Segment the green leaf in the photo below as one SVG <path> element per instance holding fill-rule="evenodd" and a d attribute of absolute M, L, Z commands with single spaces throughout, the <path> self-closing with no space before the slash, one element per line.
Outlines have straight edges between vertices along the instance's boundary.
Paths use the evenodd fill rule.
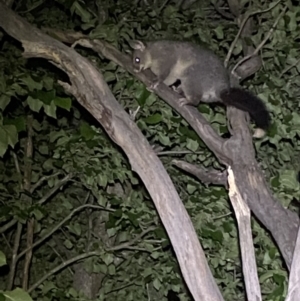
<path fill-rule="evenodd" d="M 6 265 L 7 264 L 6 259 L 6 258 L 5 254 L 1 251 L 0 252 L 0 267 Z"/>
<path fill-rule="evenodd" d="M 22 289 L 18 288 L 16 288 L 16 289 L 12 291 L 8 291 L 4 292 L 3 293 L 7 300 L 16 301 L 32 301 L 32 299 L 29 294 Z"/>
<path fill-rule="evenodd" d="M 21 116 L 14 119 L 6 118 L 4 120 L 4 124 L 7 125 L 14 125 L 16 128 L 18 133 L 26 130 L 26 126 L 25 117 L 23 116 Z"/>
<path fill-rule="evenodd" d="M 3 156 L 5 153 L 8 147 L 8 139 L 6 131 L 2 128 L 4 127 L 0 127 L 0 157 L 4 157 Z"/>
<path fill-rule="evenodd" d="M 169 146 L 171 144 L 169 136 L 165 135 L 161 132 L 158 133 L 159 138 L 159 142 L 163 145 L 165 146 Z"/>
<path fill-rule="evenodd" d="M 218 39 L 221 40 L 225 37 L 224 36 L 223 28 L 224 30 L 223 26 L 219 25 L 214 29 L 214 30 L 216 34 Z"/>
<path fill-rule="evenodd" d="M 72 99 L 69 97 L 57 97 L 57 95 L 54 99 L 54 102 L 56 106 L 64 109 L 68 111 L 70 111 L 70 109 L 72 105 Z"/>
<path fill-rule="evenodd" d="M 45 104 L 43 105 L 45 113 L 49 116 L 56 119 L 56 106 L 53 100 L 50 105 L 45 105 Z"/>
<path fill-rule="evenodd" d="M 223 242 L 223 233 L 219 230 L 215 231 L 212 231 L 211 234 L 212 239 L 221 243 Z"/>
<path fill-rule="evenodd" d="M 76 224 L 68 225 L 67 227 L 71 233 L 76 234 L 74 235 L 80 236 L 82 231 L 81 232 L 81 227 L 78 223 L 74 223 Z"/>
<path fill-rule="evenodd" d="M 115 73 L 111 72 L 105 72 L 103 75 L 105 81 L 109 83 L 110 82 L 114 81 L 116 78 Z"/>
<path fill-rule="evenodd" d="M 55 289 L 58 287 L 51 281 L 44 281 L 43 284 L 42 291 L 44 295 L 45 295 L 53 289 Z"/>
<path fill-rule="evenodd" d="M 33 111 L 38 113 L 42 107 L 43 106 L 43 102 L 30 96 L 28 96 L 26 100 L 30 109 Z"/>
<path fill-rule="evenodd" d="M 156 278 L 155 280 L 154 278 L 153 284 L 154 288 L 158 291 L 159 291 L 162 285 L 161 281 L 158 281 L 160 280 Z"/>
<path fill-rule="evenodd" d="M 191 196 L 197 189 L 197 187 L 193 185 L 188 184 L 187 187 L 187 191 Z"/>
<path fill-rule="evenodd" d="M 151 124 L 152 125 L 157 124 L 161 122 L 162 118 L 161 114 L 156 113 L 156 114 L 150 116 L 144 119 L 144 120 L 147 124 Z"/>
<path fill-rule="evenodd" d="M 105 253 L 107 254 L 103 255 L 101 259 L 103 260 L 106 265 L 107 266 L 109 266 L 112 262 L 113 264 L 114 258 L 115 257 L 111 254 L 109 253 Z"/>
<path fill-rule="evenodd" d="M 44 77 L 43 80 L 43 85 L 47 91 L 48 90 L 53 89 L 54 79 L 50 77 Z"/>
<path fill-rule="evenodd" d="M 10 102 L 11 98 L 12 97 L 4 94 L 3 93 L 0 97 L 0 109 L 3 111 Z"/>
<path fill-rule="evenodd" d="M 68 239 L 63 242 L 65 243 L 63 243 L 66 248 L 70 250 L 71 248 L 72 250 L 73 246 L 72 242 Z"/>
<path fill-rule="evenodd" d="M 80 133 L 82 137 L 86 140 L 90 140 L 93 139 L 96 133 L 95 132 L 90 125 L 86 123 L 82 123 L 80 126 Z"/>
<path fill-rule="evenodd" d="M 0 144 L 1 142 L 1 138 L 3 138 L 2 143 L 5 144 L 6 142 L 6 149 L 9 144 L 12 148 L 13 148 L 18 141 L 18 133 L 16 127 L 13 125 L 2 125 L 4 126 L 0 126 L 0 135 L 3 137 L 0 137 Z"/>
<path fill-rule="evenodd" d="M 55 90 L 47 91 L 39 90 L 32 94 L 32 97 L 38 99 L 46 105 L 51 105 L 51 104 L 54 99 L 56 95 L 56 91 Z"/>
<path fill-rule="evenodd" d="M 72 14 L 75 13 L 81 17 L 82 22 L 87 23 L 85 22 L 89 22 L 92 18 L 92 17 L 91 13 L 90 13 L 79 4 L 79 2 L 75 1 L 74 0 L 72 7 L 71 6 L 70 10 Z"/>
<path fill-rule="evenodd" d="M 99 266 L 98 264 L 99 273 L 106 274 L 107 274 L 108 267 L 106 267 L 108 266 L 104 264 L 100 264 Z"/>
<path fill-rule="evenodd" d="M 190 139 L 187 139 L 187 146 L 186 144 L 187 149 L 192 150 L 190 151 L 196 152 L 198 150 L 199 146 L 198 142 Z"/>
<path fill-rule="evenodd" d="M 112 264 L 108 266 L 108 274 L 111 275 L 115 275 L 116 273 L 116 269 L 115 265 Z"/>
<path fill-rule="evenodd" d="M 140 106 L 145 106 L 143 105 L 147 102 L 146 101 L 150 94 L 153 94 L 144 87 L 144 89 L 142 89 L 142 91 L 140 95 L 138 96 L 137 101 Z"/>
<path fill-rule="evenodd" d="M 281 172 L 279 181 L 281 186 L 281 187 L 286 188 L 292 190 L 299 190 L 299 183 L 297 179 L 297 171 L 293 170 L 285 170 Z"/>
<path fill-rule="evenodd" d="M 128 232 L 122 231 L 122 232 L 118 234 L 118 242 L 124 242 L 128 240 Z"/>
<path fill-rule="evenodd" d="M 29 91 L 40 90 L 43 88 L 42 83 L 40 82 L 38 82 L 34 80 L 33 79 L 30 75 L 26 75 L 21 78 L 20 77 L 20 82 L 26 85 L 29 90 Z"/>
<path fill-rule="evenodd" d="M 5 132 L 6 132 L 7 139 L 7 143 L 13 148 L 18 141 L 18 133 L 16 127 L 13 125 L 5 125 L 2 127 Z"/>

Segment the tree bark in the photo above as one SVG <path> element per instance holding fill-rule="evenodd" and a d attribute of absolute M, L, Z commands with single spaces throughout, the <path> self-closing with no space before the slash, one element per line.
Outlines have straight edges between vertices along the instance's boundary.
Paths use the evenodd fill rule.
<path fill-rule="evenodd" d="M 139 129 L 115 99 L 112 94 L 102 76 L 88 60 L 82 57 L 72 48 L 66 46 L 41 32 L 7 8 L 1 0 L 0 5 L 0 26 L 9 34 L 21 42 L 25 50 L 24 57 L 40 57 L 49 60 L 68 74 L 71 84 L 60 83 L 65 89 L 76 97 L 79 103 L 87 109 L 100 123 L 114 142 L 120 146 L 128 157 L 133 170 L 137 172 L 148 190 L 169 236 L 176 255 L 184 278 L 194 299 L 199 300 L 223 301 L 222 296 L 213 278 L 192 223 L 181 201 L 169 176 L 160 161 Z"/>

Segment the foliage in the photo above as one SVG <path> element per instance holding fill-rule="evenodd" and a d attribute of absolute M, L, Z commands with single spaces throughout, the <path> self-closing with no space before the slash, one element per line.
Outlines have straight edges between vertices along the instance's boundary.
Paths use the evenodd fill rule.
<path fill-rule="evenodd" d="M 169 290 L 176 292 L 181 300 L 190 300 L 168 239 L 150 199 L 141 182 L 131 170 L 128 161 L 89 114 L 57 84 L 57 80 L 67 80 L 64 74 L 48 63 L 40 60 L 23 60 L 21 46 L 5 36 L 0 55 L 0 154 L 2 158 L 0 162 L 0 198 L 1 202 L 0 221 L 1 226 L 14 219 L 24 226 L 31 217 L 35 219 L 34 242 L 47 235 L 51 235 L 33 250 L 33 258 L 30 270 L 30 285 L 37 283 L 47 272 L 79 255 L 95 251 L 96 256 L 88 256 L 82 260 L 85 270 L 101 275 L 99 300 L 165 299 Z M 173 1 L 156 1 L 154 5 L 146 5 L 147 1 L 58 1 L 19 1 L 15 8 L 20 15 L 39 27 L 48 27 L 66 30 L 82 30 L 92 38 L 106 40 L 124 51 L 129 49 L 127 41 L 131 39 L 156 39 L 161 38 L 186 39 L 206 45 L 224 58 L 238 30 L 235 22 L 228 21 L 216 12 L 210 1 L 200 1 L 185 11 Z M 264 140 L 256 142 L 257 156 L 275 196 L 287 207 L 297 211 L 300 192 L 296 176 L 300 166 L 299 155 L 300 118 L 298 101 L 300 62 L 297 56 L 298 40 L 299 8 L 290 3 L 288 10 L 261 51 L 264 66 L 253 78 L 243 84 L 264 100 L 273 117 L 272 128 Z M 207 187 L 171 166 L 172 156 L 162 153 L 161 157 L 193 221 L 215 278 L 226 300 L 242 300 L 244 291 L 235 220 L 230 207 L 225 189 L 212 186 Z M 136 118 L 136 123 L 152 145 L 163 147 L 163 151 L 172 151 L 183 159 L 207 167 L 221 168 L 207 148 L 180 116 L 121 68 L 89 51 L 78 49 L 80 53 L 96 63 L 117 99 L 127 112 L 141 106 Z M 253 220 L 253 232 L 262 291 L 267 300 L 282 300 L 286 290 L 287 276 L 277 249 L 265 231 Z M 76 271 L 72 264 L 44 280 L 30 295 L 39 300 L 79 300 L 81 296 L 74 286 Z M 258 27 L 248 43 L 258 46 L 281 11 L 282 3 L 255 18 Z M 199 109 L 221 136 L 228 136 L 224 108 L 200 104 Z M 29 125 L 27 116 L 32 116 L 34 155 L 31 164 L 31 192 L 22 190 L 26 168 L 26 146 Z M 11 248 L 16 231 L 15 226 L 6 230 L 1 238 L 1 250 L 11 262 Z M 274 6 L 274 1 L 243 1 L 248 13 Z M 242 42 L 237 41 L 231 61 L 232 67 L 242 56 Z M 19 262 L 14 284 L 20 286 L 24 257 Z M 26 237 L 24 229 L 19 251 L 26 249 Z M 8 271 L 1 267 L 0 278 L 7 281 Z M 136 241 L 133 239 L 148 229 L 148 233 Z M 191 152 L 182 156 L 183 149 Z M 0 254 L 0 264 L 4 257 Z M 0 286 L 4 290 L 4 280 Z"/>

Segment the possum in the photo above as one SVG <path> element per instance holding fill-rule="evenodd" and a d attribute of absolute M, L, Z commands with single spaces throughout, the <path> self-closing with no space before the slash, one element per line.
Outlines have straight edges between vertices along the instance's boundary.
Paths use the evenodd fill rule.
<path fill-rule="evenodd" d="M 227 106 L 232 106 L 248 113 L 261 131 L 256 132 L 255 137 L 263 136 L 270 123 L 270 118 L 269 113 L 261 99 L 244 89 L 230 86 L 230 82 L 229 73 L 218 56 L 208 49 L 190 42 L 164 40 L 145 42 L 136 40 L 128 42 L 133 49 L 133 63 L 135 72 L 140 72 L 145 69 L 150 69 L 158 79 L 151 85 L 150 90 L 156 88 L 158 84 L 162 83 L 171 86 L 180 80 L 180 86 L 178 90 L 182 91 L 184 95 L 180 100 L 180 105 L 187 105 L 198 106 L 200 102 L 208 103 L 219 102 Z"/>

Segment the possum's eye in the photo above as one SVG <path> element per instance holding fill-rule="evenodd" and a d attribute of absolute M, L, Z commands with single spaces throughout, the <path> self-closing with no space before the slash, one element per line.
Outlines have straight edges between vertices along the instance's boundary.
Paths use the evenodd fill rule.
<path fill-rule="evenodd" d="M 138 64 L 140 63 L 140 58 L 139 57 L 135 57 L 135 63 L 139 63 Z"/>

